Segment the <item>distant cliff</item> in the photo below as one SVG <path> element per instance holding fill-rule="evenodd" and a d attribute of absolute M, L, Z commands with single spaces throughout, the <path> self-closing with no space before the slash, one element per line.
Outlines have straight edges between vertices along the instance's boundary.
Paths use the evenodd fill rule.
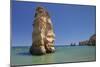
<path fill-rule="evenodd" d="M 79 42 L 79 45 L 82 46 L 86 46 L 84 45 L 91 46 L 95 46 L 96 44 L 96 34 L 92 35 L 89 39 L 90 40 L 87 40 Z"/>

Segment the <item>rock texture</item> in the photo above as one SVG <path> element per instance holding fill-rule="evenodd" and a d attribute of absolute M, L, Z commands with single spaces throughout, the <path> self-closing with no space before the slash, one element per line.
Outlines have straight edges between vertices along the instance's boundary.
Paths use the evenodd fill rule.
<path fill-rule="evenodd" d="M 52 24 L 49 14 L 46 9 L 45 9 L 42 7 L 37 7 L 36 10 L 35 17 L 33 25 L 32 40 L 32 45 L 30 49 L 30 53 L 33 55 L 43 55 L 43 54 L 55 52 L 54 44 L 55 36 Z"/>
<path fill-rule="evenodd" d="M 95 46 L 96 44 L 96 34 L 92 35 L 89 39 L 90 40 L 87 40 L 79 42 L 79 45 L 82 46 L 86 45 L 91 46 Z"/>

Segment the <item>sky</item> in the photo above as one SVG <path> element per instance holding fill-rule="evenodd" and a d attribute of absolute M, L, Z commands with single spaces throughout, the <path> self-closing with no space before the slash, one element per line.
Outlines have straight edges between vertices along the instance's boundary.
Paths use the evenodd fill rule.
<path fill-rule="evenodd" d="M 59 4 L 47 3 L 31 2 L 25 2 L 13 1 L 11 7 L 12 5 L 11 10 L 12 8 L 11 13 L 11 33 L 12 39 L 11 37 L 12 46 L 31 46 L 32 44 L 32 33 L 33 29 L 32 24 L 34 20 L 35 11 L 36 7 L 41 6 L 45 8 L 49 13 L 50 14 L 52 23 L 54 28 L 55 36 L 56 36 L 55 39 L 55 45 L 70 45 L 72 43 L 76 43 L 78 46 L 79 41 L 81 41 L 88 40 L 90 36 L 93 36 L 91 35 L 95 34 L 96 14 L 96 7 L 94 6 L 81 5 L 65 4 Z"/>

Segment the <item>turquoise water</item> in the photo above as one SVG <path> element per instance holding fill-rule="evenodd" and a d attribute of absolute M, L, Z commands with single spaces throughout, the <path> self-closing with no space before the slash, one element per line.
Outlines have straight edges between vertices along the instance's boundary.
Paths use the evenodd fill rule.
<path fill-rule="evenodd" d="M 70 46 L 66 47 L 68 46 L 65 46 L 61 47 L 56 47 L 56 52 L 54 53 L 44 55 L 40 56 L 34 56 L 30 55 L 28 51 L 29 51 L 29 47 L 12 47 L 11 52 L 11 65 L 23 65 L 38 64 L 43 64 L 54 63 L 58 63 L 67 62 L 65 63 L 70 62 L 74 62 L 89 61 L 95 61 L 96 59 L 96 55 L 95 57 L 96 52 L 96 48 L 93 46 Z"/>

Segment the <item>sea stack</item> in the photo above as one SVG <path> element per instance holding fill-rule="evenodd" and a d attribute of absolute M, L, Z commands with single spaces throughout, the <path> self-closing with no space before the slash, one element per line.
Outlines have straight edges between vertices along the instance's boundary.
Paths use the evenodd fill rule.
<path fill-rule="evenodd" d="M 33 55 L 42 55 L 47 53 L 51 53 L 55 52 L 54 43 L 55 39 L 55 35 L 54 32 L 53 27 L 50 16 L 47 10 L 42 7 L 40 7 L 40 6 L 36 8 L 36 10 L 34 18 L 33 26 L 32 39 L 32 46 L 30 48 L 30 53 Z"/>

